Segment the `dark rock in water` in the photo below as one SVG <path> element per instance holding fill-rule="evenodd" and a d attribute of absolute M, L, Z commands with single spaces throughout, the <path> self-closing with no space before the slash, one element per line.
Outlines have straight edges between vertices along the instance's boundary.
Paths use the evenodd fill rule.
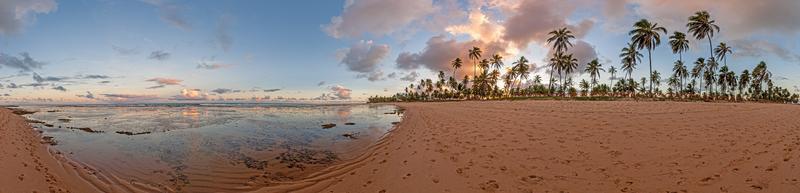
<path fill-rule="evenodd" d="M 47 110 L 49 111 L 45 111 L 50 113 L 57 112 L 62 112 L 59 110 Z"/>
<path fill-rule="evenodd" d="M 346 133 L 341 135 L 345 137 L 346 137 L 350 139 L 358 139 L 358 135 L 361 134 L 357 132 L 355 133 Z"/>
<path fill-rule="evenodd" d="M 330 123 L 326 124 L 321 125 L 323 129 L 327 129 L 332 128 L 336 126 L 336 124 Z"/>
<path fill-rule="evenodd" d="M 27 119 L 26 121 L 29 123 L 37 123 L 44 124 L 45 122 L 37 120 Z"/>
<path fill-rule="evenodd" d="M 349 122 L 347 123 L 343 123 L 346 125 L 355 125 L 355 123 Z"/>
<path fill-rule="evenodd" d="M 90 129 L 92 128 L 84 127 L 67 127 L 70 129 L 75 129 L 90 133 L 103 133 L 103 131 L 98 131 Z"/>
<path fill-rule="evenodd" d="M 390 124 L 396 125 L 400 123 L 401 122 L 393 122 Z"/>
<path fill-rule="evenodd" d="M 52 138 L 54 137 L 48 136 L 44 136 L 43 138 L 42 136 L 42 140 L 41 143 L 44 144 L 53 145 L 57 145 L 58 143 Z"/>
<path fill-rule="evenodd" d="M 12 113 L 19 115 L 23 115 L 36 113 L 36 111 L 29 111 L 22 109 L 14 108 L 10 108 L 11 111 L 12 109 Z"/>
<path fill-rule="evenodd" d="M 128 131 L 116 131 L 117 134 L 132 135 L 137 135 L 150 134 L 151 132 L 147 131 L 149 132 L 139 132 L 135 133 Z"/>
<path fill-rule="evenodd" d="M 70 119 L 64 118 L 61 118 L 57 119 L 58 121 L 65 122 L 69 122 L 72 120 Z"/>
<path fill-rule="evenodd" d="M 44 123 L 44 126 L 49 127 L 55 127 L 53 126 L 55 125 L 51 124 Z"/>
<path fill-rule="evenodd" d="M 276 159 L 279 160 L 279 163 L 284 164 L 289 168 L 297 168 L 303 170 L 306 166 L 304 165 L 325 165 L 333 163 L 333 161 L 338 160 L 338 156 L 331 151 L 325 150 L 313 150 L 304 148 L 300 149 L 294 149 L 290 148 L 285 152 L 280 154 Z"/>

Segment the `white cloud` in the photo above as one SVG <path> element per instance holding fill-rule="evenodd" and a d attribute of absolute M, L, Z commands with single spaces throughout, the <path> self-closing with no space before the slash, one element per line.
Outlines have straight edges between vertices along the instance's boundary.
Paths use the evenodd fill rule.
<path fill-rule="evenodd" d="M 377 36 L 381 36 L 393 33 L 407 26 L 413 22 L 425 17 L 434 11 L 432 0 L 405 0 L 401 1 L 393 0 L 346 0 L 342 15 L 333 17 L 330 24 L 323 26 L 324 31 L 334 38 L 351 37 L 360 37 L 366 34 L 371 34 Z"/>
<path fill-rule="evenodd" d="M 33 22 L 36 18 L 36 14 L 49 13 L 56 10 L 58 4 L 53 0 L 2 0 L 0 3 L 0 35 L 6 35 L 19 33 L 27 23 Z"/>

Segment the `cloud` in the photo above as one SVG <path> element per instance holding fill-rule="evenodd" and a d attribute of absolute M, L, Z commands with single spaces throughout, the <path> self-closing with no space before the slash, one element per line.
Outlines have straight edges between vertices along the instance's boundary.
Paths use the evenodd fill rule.
<path fill-rule="evenodd" d="M 146 3 L 154 6 L 158 9 L 159 13 L 161 19 L 171 25 L 183 30 L 191 30 L 191 25 L 185 20 L 181 14 L 181 9 L 183 8 L 175 4 L 169 3 L 164 0 L 142 0 Z"/>
<path fill-rule="evenodd" d="M 115 102 L 132 102 L 141 101 L 154 100 L 159 99 L 159 97 L 155 95 L 149 95 L 129 94 L 100 94 L 102 95 L 110 101 Z"/>
<path fill-rule="evenodd" d="M 276 92 L 282 90 L 280 89 L 265 89 L 261 91 L 265 92 Z"/>
<path fill-rule="evenodd" d="M 52 89 L 57 90 L 64 92 L 68 91 L 67 90 L 65 87 L 61 86 L 55 86 L 57 87 L 53 87 Z"/>
<path fill-rule="evenodd" d="M 83 95 L 75 95 L 80 98 L 95 99 L 95 95 L 89 91 L 86 91 L 87 94 Z"/>
<path fill-rule="evenodd" d="M 504 39 L 511 41 L 521 48 L 525 47 L 532 42 L 544 43 L 549 32 L 556 28 L 567 27 L 571 29 L 577 38 L 581 38 L 590 30 L 593 25 L 593 21 L 585 20 L 574 26 L 567 23 L 567 18 L 575 11 L 577 3 L 557 0 L 550 0 L 530 1 L 523 1 L 507 15 L 511 15 L 503 24 L 506 30 L 504 35 Z"/>
<path fill-rule="evenodd" d="M 148 58 L 151 59 L 162 61 L 169 59 L 169 58 L 171 54 L 162 50 L 152 51 Z"/>
<path fill-rule="evenodd" d="M 57 6 L 58 6 L 55 0 L 4 0 L 0 2 L 0 35 L 6 35 L 15 34 L 21 32 L 25 25 L 32 22 L 36 19 L 36 14 L 46 14 L 56 10 Z"/>
<path fill-rule="evenodd" d="M 626 13 L 635 13 L 641 17 L 652 18 L 669 29 L 686 29 L 685 25 L 687 18 L 695 12 L 701 10 L 707 10 L 717 22 L 724 32 L 724 36 L 734 39 L 740 39 L 755 34 L 768 34 L 783 35 L 790 37 L 800 32 L 800 20 L 795 18 L 800 18 L 800 14 L 797 10 L 800 5 L 800 1 L 786 0 L 762 1 L 756 2 L 748 0 L 704 1 L 688 1 L 638 0 L 628 0 L 623 4 L 617 2 L 615 10 L 620 12 L 615 15 L 623 15 Z M 634 10 L 622 9 L 619 7 L 632 7 Z M 669 10 L 664 8 L 669 6 Z"/>
<path fill-rule="evenodd" d="M 231 20 L 232 20 L 230 16 L 221 16 L 217 24 L 217 27 L 215 33 L 215 41 L 216 45 L 224 51 L 227 52 L 229 51 L 231 46 L 233 43 L 233 39 L 228 32 L 228 30 Z"/>
<path fill-rule="evenodd" d="M 79 75 L 75 78 L 82 79 L 109 79 L 112 77 L 105 75 L 95 75 L 97 74 L 91 75 L 92 74 L 88 75 Z"/>
<path fill-rule="evenodd" d="M 27 72 L 36 69 L 40 69 L 46 63 L 33 59 L 27 52 L 23 52 L 18 55 L 21 57 L 12 56 L 4 53 L 0 53 L 0 65 L 16 69 Z"/>
<path fill-rule="evenodd" d="M 203 92 L 199 89 L 182 89 L 180 95 L 173 96 L 171 99 L 174 100 L 208 100 L 208 93 Z"/>
<path fill-rule="evenodd" d="M 317 86 L 321 86 L 325 84 L 327 82 L 323 81 L 319 81 L 321 82 L 317 83 Z"/>
<path fill-rule="evenodd" d="M 105 80 L 107 81 L 103 81 L 97 82 L 101 84 L 107 84 L 112 82 L 110 81 Z"/>
<path fill-rule="evenodd" d="M 209 91 L 211 92 L 219 94 L 236 93 L 243 92 L 240 90 L 236 90 L 224 88 L 219 88 Z"/>
<path fill-rule="evenodd" d="M 579 74 L 583 74 L 584 70 L 588 63 L 593 60 L 598 58 L 597 52 L 594 47 L 587 42 L 582 40 L 578 40 L 573 43 L 573 47 L 566 52 L 569 54 L 573 54 L 573 57 L 577 59 L 578 65 L 575 71 Z M 554 54 L 554 50 L 551 49 L 546 56 L 550 57 Z M 533 67 L 531 70 L 535 70 Z"/>
<path fill-rule="evenodd" d="M 371 41 L 362 40 L 350 46 L 350 48 L 340 49 L 339 52 L 341 59 L 340 63 L 345 64 L 350 72 L 351 71 L 359 73 L 358 78 L 367 78 L 371 81 L 381 80 L 383 73 L 378 68 L 380 63 L 383 59 L 390 51 L 389 45 L 383 44 L 376 44 Z"/>
<path fill-rule="evenodd" d="M 51 77 L 53 76 L 43 77 L 41 76 L 37 73 L 33 73 L 33 80 L 39 83 L 44 82 L 63 82 L 71 78 L 67 77 Z"/>
<path fill-rule="evenodd" d="M 134 55 L 139 54 L 139 51 L 135 48 L 126 48 L 120 47 L 113 45 L 112 44 L 112 49 L 116 52 L 121 55 Z"/>
<path fill-rule="evenodd" d="M 323 30 L 331 36 L 335 38 L 350 37 L 359 37 L 366 34 L 377 36 L 387 35 L 402 29 L 413 22 L 424 18 L 435 11 L 432 0 L 406 0 L 402 1 L 390 0 L 347 0 L 341 15 L 332 18 L 330 24 L 323 26 Z"/>
<path fill-rule="evenodd" d="M 214 60 L 210 60 L 208 61 L 200 61 L 196 67 L 198 69 L 214 70 L 217 69 L 226 68 L 231 66 L 233 65 L 212 61 Z"/>
<path fill-rule="evenodd" d="M 181 85 L 181 83 L 183 80 L 168 78 L 152 78 L 145 81 L 152 82 L 154 82 L 158 85 L 149 87 L 147 88 L 150 89 L 162 88 L 166 86 L 173 85 Z"/>
<path fill-rule="evenodd" d="M 415 82 L 419 76 L 419 74 L 417 72 L 413 71 L 400 78 L 400 80 L 405 81 L 411 82 Z"/>
<path fill-rule="evenodd" d="M 352 98 L 351 97 L 352 90 L 340 85 L 336 85 L 330 87 L 331 92 L 329 96 L 334 97 L 336 97 L 334 99 L 344 100 L 348 100 Z"/>
<path fill-rule="evenodd" d="M 395 61 L 397 68 L 405 70 L 412 70 L 424 67 L 433 71 L 452 71 L 449 62 L 458 57 L 465 61 L 462 67 L 458 72 L 465 72 L 471 75 L 473 68 L 473 62 L 467 58 L 467 51 L 473 47 L 481 47 L 484 56 L 489 56 L 494 54 L 498 54 L 504 56 L 508 55 L 507 51 L 508 47 L 508 43 L 502 42 L 484 42 L 475 40 L 463 41 L 459 41 L 454 38 L 443 35 L 439 35 L 430 38 L 426 43 L 425 47 L 421 52 L 415 53 L 406 52 L 400 53 Z"/>
<path fill-rule="evenodd" d="M 731 42 L 732 47 L 736 48 L 734 56 L 741 56 L 748 57 L 763 58 L 770 54 L 773 54 L 786 61 L 792 62 L 800 64 L 800 54 L 792 52 L 792 51 L 781 46 L 767 41 L 761 40 L 741 39 L 743 40 L 736 40 Z"/>

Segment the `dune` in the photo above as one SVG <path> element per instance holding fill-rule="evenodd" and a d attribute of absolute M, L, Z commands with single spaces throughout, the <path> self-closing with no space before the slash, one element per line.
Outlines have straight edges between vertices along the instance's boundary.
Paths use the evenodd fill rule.
<path fill-rule="evenodd" d="M 489 101 L 483 102 L 405 103 L 397 104 L 405 109 L 404 119 L 397 128 L 365 154 L 355 159 L 313 174 L 306 179 L 261 189 L 260 192 L 371 192 L 375 193 L 410 192 L 678 192 L 800 192 L 800 118 L 800 106 L 795 105 L 736 103 L 527 101 L 526 101 Z"/>

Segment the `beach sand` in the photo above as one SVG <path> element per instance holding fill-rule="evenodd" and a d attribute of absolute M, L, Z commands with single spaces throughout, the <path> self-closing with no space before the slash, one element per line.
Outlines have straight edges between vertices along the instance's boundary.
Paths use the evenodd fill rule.
<path fill-rule="evenodd" d="M 724 103 L 547 101 L 471 101 L 434 103 L 398 103 L 405 109 L 403 121 L 390 133 L 362 155 L 311 174 L 307 179 L 290 182 L 279 182 L 256 192 L 362 192 L 385 193 L 426 192 L 732 192 L 800 192 L 800 105 Z M 91 192 L 85 182 L 72 177 L 81 173 L 62 166 L 62 162 L 39 143 L 40 138 L 19 116 L 11 116 L 9 111 L 0 109 L 0 172 L 0 192 L 31 192 L 32 187 L 44 193 L 51 186 L 77 192 Z M 36 166 L 49 169 L 35 171 Z"/>
<path fill-rule="evenodd" d="M 92 179 L 90 171 L 77 164 L 66 159 L 61 153 L 50 150 L 47 144 L 42 144 L 43 140 L 39 133 L 31 128 L 24 118 L 14 114 L 8 109 L 0 108 L 0 193 L 45 192 L 66 192 L 81 193 L 102 192 L 94 186 L 98 181 Z"/>
<path fill-rule="evenodd" d="M 648 102 L 515 101 L 491 101 L 482 102 L 399 103 L 406 109 L 403 122 L 367 154 L 352 161 L 315 174 L 306 180 L 264 189 L 263 192 L 364 192 L 383 193 L 430 192 L 682 192 L 800 192 L 800 105 L 763 104 Z"/>

